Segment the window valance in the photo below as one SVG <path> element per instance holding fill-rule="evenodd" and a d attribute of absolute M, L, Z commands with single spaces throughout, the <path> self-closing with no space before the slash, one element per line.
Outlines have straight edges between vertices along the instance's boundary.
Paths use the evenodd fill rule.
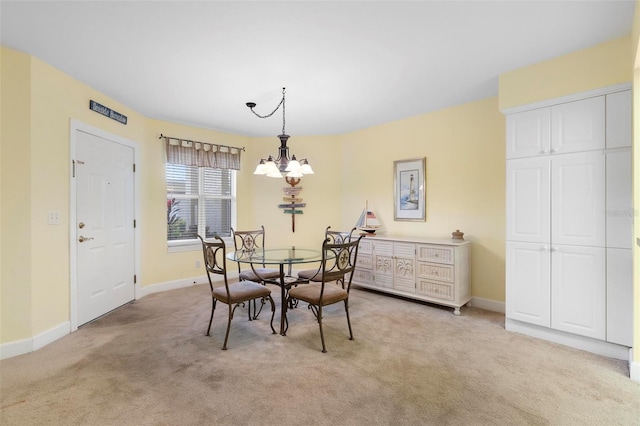
<path fill-rule="evenodd" d="M 241 158 L 241 152 L 244 148 L 233 147 L 224 145 L 201 142 L 166 136 L 161 134 L 160 138 L 166 140 L 166 154 L 168 163 L 179 164 L 190 166 L 206 167 L 210 168 L 240 170 Z"/>

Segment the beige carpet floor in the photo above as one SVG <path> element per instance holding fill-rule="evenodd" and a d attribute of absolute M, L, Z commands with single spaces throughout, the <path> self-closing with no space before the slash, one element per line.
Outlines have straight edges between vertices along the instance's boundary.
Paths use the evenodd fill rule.
<path fill-rule="evenodd" d="M 220 351 L 226 323 L 226 309 L 217 310 L 211 337 L 204 336 L 210 311 L 209 286 L 199 285 L 152 295 L 112 312 L 38 351 L 0 362 L 0 425 L 476 425 L 640 425 L 640 384 L 629 380 L 628 363 L 505 331 L 503 315 L 474 308 L 463 308 L 461 317 L 452 315 L 452 310 L 357 289 L 352 290 L 351 311 L 355 340 L 350 342 L 342 304 L 324 311 L 328 353 L 322 354 L 318 329 L 311 311 L 301 306 L 290 313 L 290 327 L 286 337 L 271 333 L 265 312 L 258 321 L 247 322 L 246 309 L 237 311 L 232 326 L 228 351 Z M 279 290 L 273 287 L 274 298 L 279 305 Z"/>

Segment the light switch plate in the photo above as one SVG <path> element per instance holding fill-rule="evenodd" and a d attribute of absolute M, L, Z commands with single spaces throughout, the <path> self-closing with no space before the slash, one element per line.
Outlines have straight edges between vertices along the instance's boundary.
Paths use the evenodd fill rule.
<path fill-rule="evenodd" d="M 58 225 L 60 222 L 60 213 L 58 212 L 50 211 L 48 214 L 48 224 L 51 225 Z"/>

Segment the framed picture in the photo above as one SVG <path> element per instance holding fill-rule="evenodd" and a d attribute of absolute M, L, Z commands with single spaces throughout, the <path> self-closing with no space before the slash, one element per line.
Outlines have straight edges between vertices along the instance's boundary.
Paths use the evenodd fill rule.
<path fill-rule="evenodd" d="M 425 176 L 426 166 L 426 157 L 422 158 L 394 161 L 394 220 L 399 221 L 426 221 L 426 180 Z"/>

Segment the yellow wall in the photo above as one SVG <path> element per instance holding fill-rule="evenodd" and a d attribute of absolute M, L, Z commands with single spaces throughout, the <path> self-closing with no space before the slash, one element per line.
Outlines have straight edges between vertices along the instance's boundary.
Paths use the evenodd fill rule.
<path fill-rule="evenodd" d="M 32 272 L 30 267 L 31 251 L 31 165 L 30 160 L 32 148 L 30 143 L 31 123 L 30 103 L 31 93 L 30 86 L 31 58 L 3 48 L 1 57 L 0 82 L 2 89 L 2 113 L 0 120 L 1 143 L 0 148 L 2 152 L 0 168 L 1 180 L 2 211 L 0 226 L 0 234 L 2 249 L 0 284 L 1 303 L 0 316 L 0 337 L 2 342 L 24 339 L 32 336 L 31 306 L 32 290 L 30 285 Z"/>
<path fill-rule="evenodd" d="M 369 207 L 374 209 L 384 228 L 381 234 L 422 237 L 451 238 L 451 232 L 459 229 L 465 233 L 464 238 L 472 242 L 471 257 L 472 296 L 501 302 L 505 301 L 505 120 L 498 110 L 497 97 L 410 118 L 341 136 L 343 147 L 342 195 L 343 223 L 354 224 L 368 200 Z M 394 161 L 426 157 L 426 222 L 394 221 L 393 180 Z"/>
<path fill-rule="evenodd" d="M 499 109 L 504 110 L 515 106 L 529 104 L 535 102 L 631 81 L 632 60 L 630 54 L 632 40 L 630 36 L 620 38 L 547 61 L 509 72 L 501 74 L 499 78 Z"/>

